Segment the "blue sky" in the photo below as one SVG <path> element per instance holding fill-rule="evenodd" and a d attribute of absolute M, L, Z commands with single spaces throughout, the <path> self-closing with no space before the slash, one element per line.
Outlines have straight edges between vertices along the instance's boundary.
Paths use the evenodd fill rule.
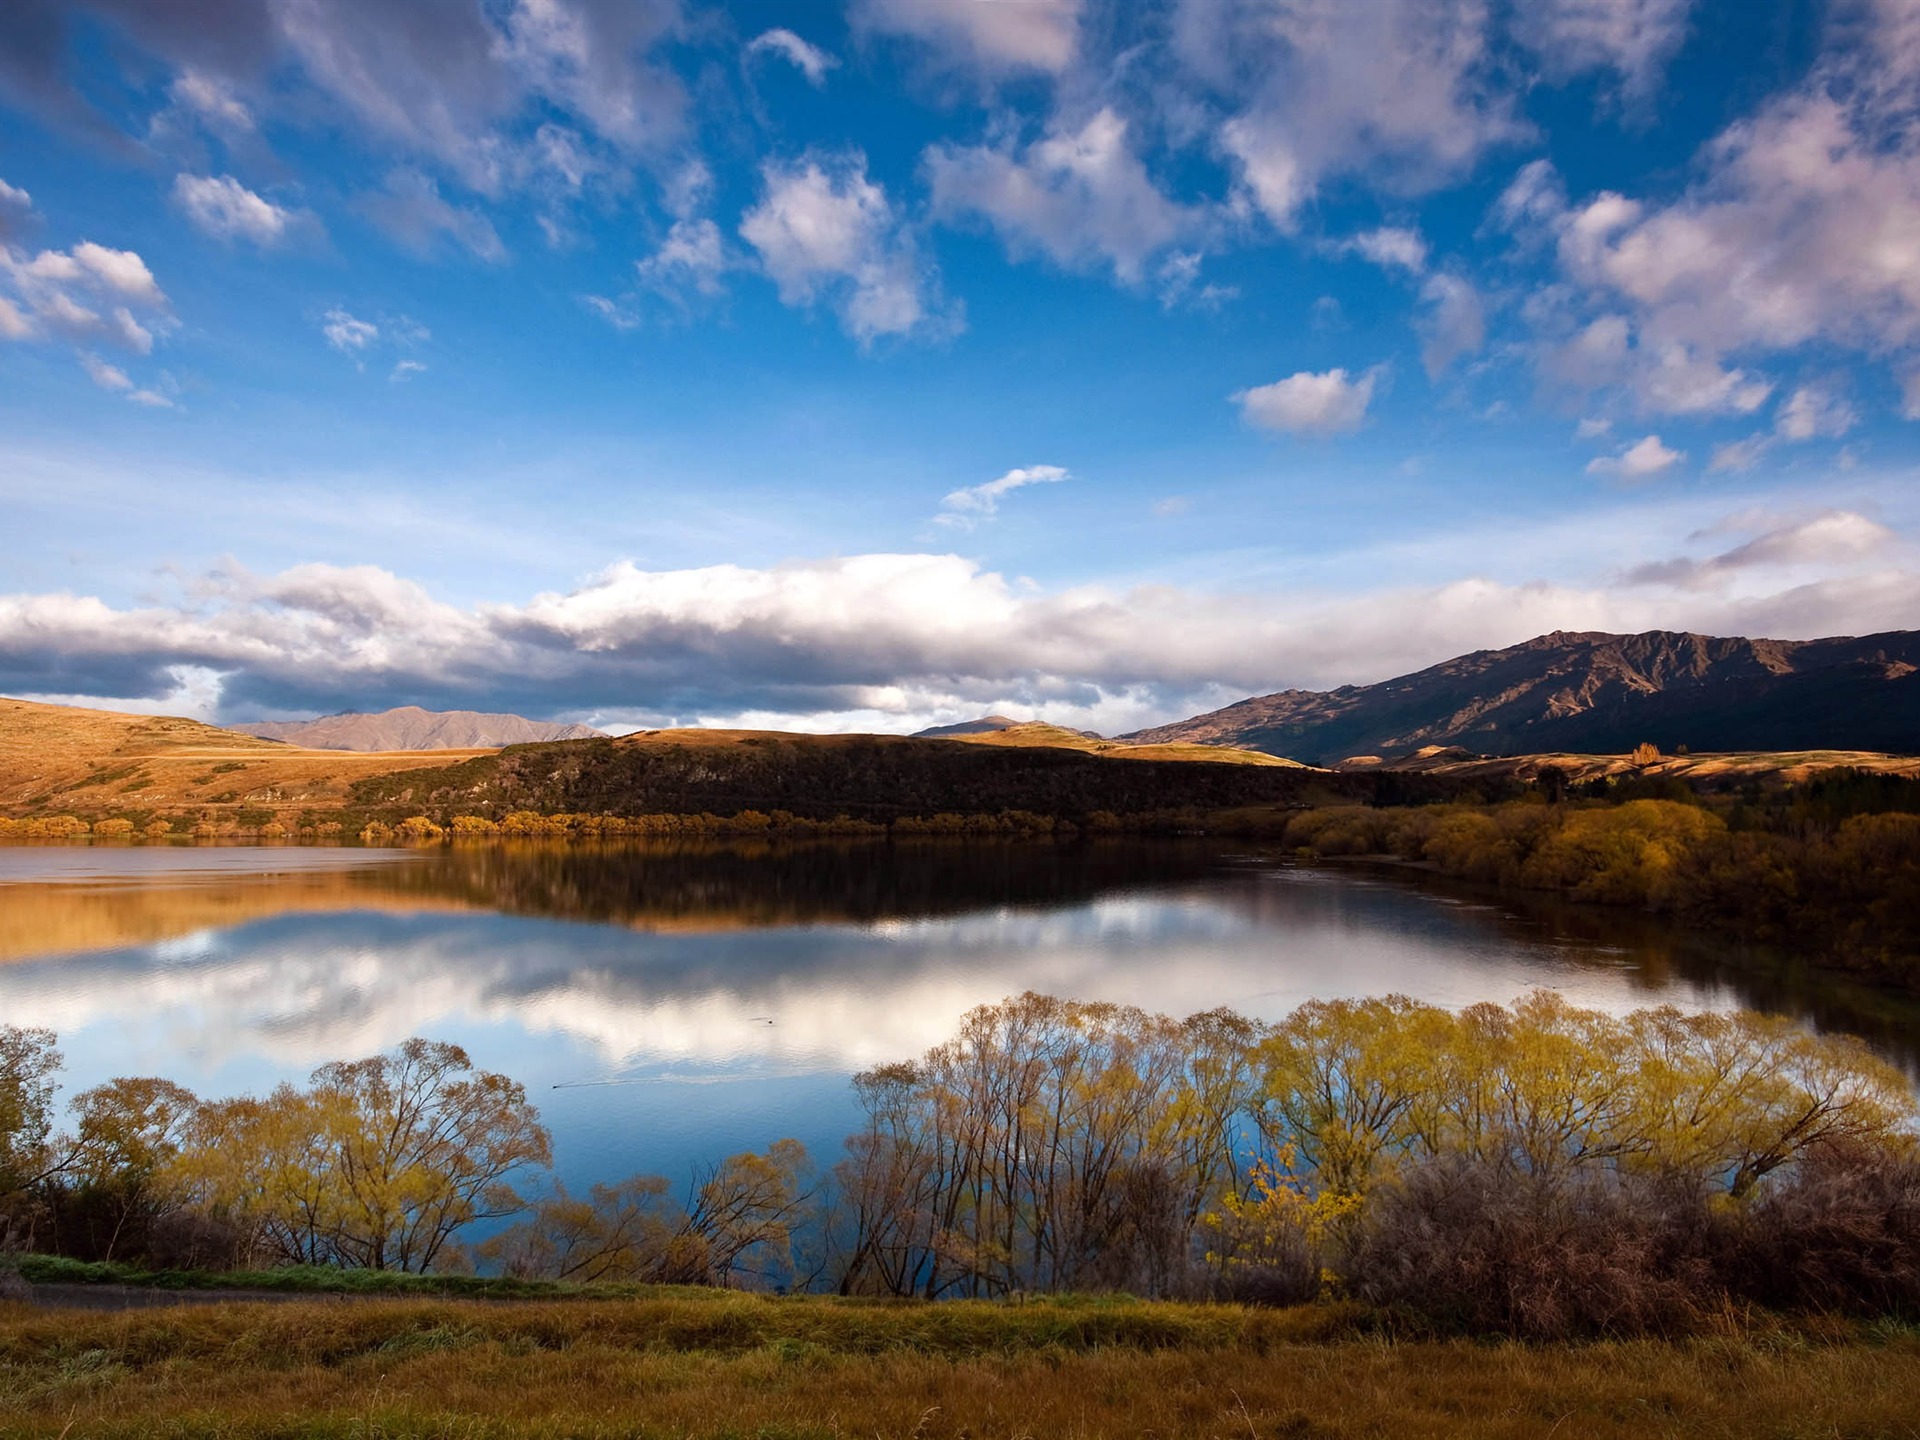
<path fill-rule="evenodd" d="M 1793 637 L 1920 625 L 1912 470 L 1920 402 L 1920 6 L 1905 0 L 1745 5 L 1712 0 L 1539 0 L 1526 6 L 1406 0 L 906 0 L 710 5 L 693 0 L 15 0 L 0 27 L 0 692 L 239 720 L 411 702 L 635 724 L 732 723 L 901 730 L 997 709 L 1115 732 L 1286 686 L 1363 682 L 1552 629 L 1680 628 Z"/>

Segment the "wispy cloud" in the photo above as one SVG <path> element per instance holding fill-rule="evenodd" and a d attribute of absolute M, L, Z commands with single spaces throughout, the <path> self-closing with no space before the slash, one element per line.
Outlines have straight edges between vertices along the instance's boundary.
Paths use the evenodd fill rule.
<path fill-rule="evenodd" d="M 1070 479 L 1069 470 L 1050 464 L 1011 469 L 994 480 L 950 492 L 943 499 L 935 523 L 968 528 L 997 515 L 1001 499 L 1014 491 L 1031 485 L 1057 483 Z"/>

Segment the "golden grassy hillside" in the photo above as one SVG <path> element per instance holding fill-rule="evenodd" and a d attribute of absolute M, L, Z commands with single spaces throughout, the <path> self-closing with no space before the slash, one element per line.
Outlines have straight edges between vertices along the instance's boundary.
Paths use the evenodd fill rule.
<path fill-rule="evenodd" d="M 1092 738 L 1061 727 L 1037 722 L 1016 725 L 1000 730 L 945 738 L 951 743 L 1019 747 L 1065 748 L 1118 759 L 1186 761 L 1207 763 L 1306 768 L 1301 762 L 1248 749 L 1192 743 L 1136 743 Z"/>
<path fill-rule="evenodd" d="M 1432 746 L 1400 759 L 1386 760 L 1373 756 L 1352 756 L 1335 768 L 1349 772 L 1380 770 L 1426 774 L 1472 780 L 1515 779 L 1529 782 L 1548 766 L 1559 767 L 1573 784 L 1603 777 L 1635 776 L 1679 779 L 1689 783 L 1719 785 L 1746 780 L 1796 784 L 1818 771 L 1845 767 L 1888 775 L 1920 776 L 1920 757 L 1894 756 L 1878 752 L 1834 750 L 1710 753 L 1666 755 L 1644 764 L 1630 756 L 1553 753 L 1500 757 L 1476 756 L 1455 747 Z"/>
<path fill-rule="evenodd" d="M 349 782 L 371 774 L 450 763 L 493 751 L 353 752 L 308 750 L 247 736 L 187 719 L 133 715 L 0 698 L 0 814 L 16 815 L 43 810 L 68 812 L 83 818 L 134 809 L 176 813 L 204 808 L 245 807 L 284 812 L 343 802 Z"/>

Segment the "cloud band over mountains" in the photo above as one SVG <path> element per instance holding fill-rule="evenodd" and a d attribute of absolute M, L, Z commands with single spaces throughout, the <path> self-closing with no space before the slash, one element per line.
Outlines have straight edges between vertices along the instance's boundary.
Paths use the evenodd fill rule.
<path fill-rule="evenodd" d="M 515 603 L 456 606 L 384 568 L 311 564 L 260 577 L 235 569 L 199 578 L 175 601 L 118 609 L 95 597 L 54 592 L 0 596 L 0 692 L 145 704 L 231 719 L 410 703 L 583 716 L 648 725 L 696 722 L 899 729 L 1009 703 L 1116 732 L 1257 692 L 1374 680 L 1547 631 L 1679 628 L 1791 638 L 1902 628 L 1920 608 L 1920 573 L 1901 534 L 1850 510 L 1797 515 L 1745 514 L 1691 534 L 1682 553 L 1583 582 L 1469 577 L 1340 595 L 1277 589 L 1228 593 L 1165 585 L 1041 588 L 953 554 L 866 554 L 754 568 L 731 565 L 650 571 L 623 560 L 575 587 Z"/>

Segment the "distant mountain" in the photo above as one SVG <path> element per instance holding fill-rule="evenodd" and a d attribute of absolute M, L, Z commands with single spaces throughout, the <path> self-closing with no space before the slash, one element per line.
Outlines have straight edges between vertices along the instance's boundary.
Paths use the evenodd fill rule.
<path fill-rule="evenodd" d="M 975 720 L 927 728 L 914 733 L 910 738 L 951 738 L 998 732 L 1014 728 L 1024 723 L 1003 715 L 993 714 Z"/>
<path fill-rule="evenodd" d="M 516 715 L 461 711 L 435 712 L 408 705 L 375 714 L 347 712 L 305 721 L 243 723 L 226 727 L 242 733 L 309 748 L 355 751 L 382 751 L 496 747 L 529 742 L 601 738 L 604 732 L 586 726 L 529 720 Z"/>
<path fill-rule="evenodd" d="M 1073 730 L 1037 722 L 1019 721 L 1000 714 L 993 714 L 971 721 L 932 727 L 914 733 L 908 738 L 964 738 L 1016 731 L 1047 731 L 1088 740 L 1105 740 L 1097 731 Z"/>
<path fill-rule="evenodd" d="M 1505 755 L 1549 752 L 1622 753 L 1646 740 L 1669 752 L 1683 746 L 1699 751 L 1869 750 L 1903 754 L 1920 752 L 1920 634 L 1906 631 L 1801 642 L 1655 631 L 1634 635 L 1555 632 L 1506 649 L 1475 652 L 1394 680 L 1321 692 L 1291 690 L 1244 700 L 1222 710 L 1122 737 L 1140 742 L 1229 744 L 1325 765 L 1359 754 L 1395 758 L 1427 746 L 1457 746 L 1479 754 Z"/>

